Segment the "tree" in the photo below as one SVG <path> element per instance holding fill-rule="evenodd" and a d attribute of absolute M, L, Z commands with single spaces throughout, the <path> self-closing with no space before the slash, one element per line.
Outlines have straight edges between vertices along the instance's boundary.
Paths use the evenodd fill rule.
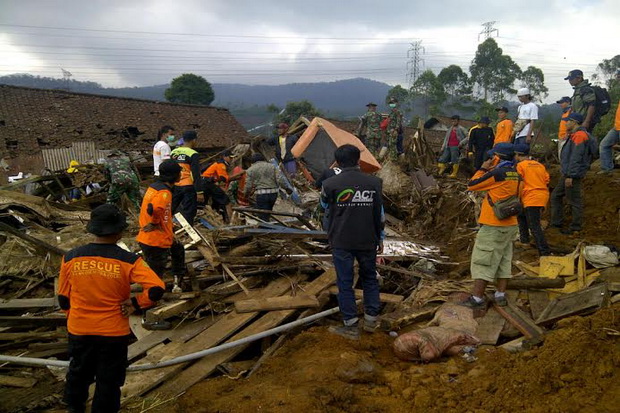
<path fill-rule="evenodd" d="M 444 91 L 451 97 L 461 97 L 473 93 L 468 75 L 464 72 L 460 66 L 454 64 L 442 69 L 438 75 L 437 79 L 443 87 Z"/>
<path fill-rule="evenodd" d="M 475 56 L 470 67 L 471 80 L 483 90 L 483 97 L 486 102 L 491 97 L 494 102 L 498 102 L 504 99 L 505 94 L 515 94 L 514 83 L 521 73 L 519 66 L 514 62 L 510 56 L 505 55 L 494 39 L 490 38 L 479 45 Z"/>
<path fill-rule="evenodd" d="M 312 103 L 307 100 L 302 100 L 297 102 L 288 102 L 284 110 L 276 116 L 274 120 L 276 124 L 284 122 L 285 123 L 291 124 L 301 116 L 307 117 L 322 116 L 322 114 Z"/>
<path fill-rule="evenodd" d="M 446 99 L 446 94 L 442 85 L 435 74 L 430 70 L 426 70 L 415 81 L 412 87 L 412 95 L 415 97 L 420 97 L 425 99 L 427 110 L 427 112 L 438 112 L 440 107 Z"/>
<path fill-rule="evenodd" d="M 599 73 L 603 78 L 603 80 L 607 88 L 611 89 L 614 84 L 616 72 L 620 69 L 620 55 L 616 55 L 610 59 L 604 59 L 597 67 L 597 73 L 592 78 L 598 79 Z"/>
<path fill-rule="evenodd" d="M 182 74 L 172 80 L 170 87 L 165 92 L 165 97 L 168 102 L 179 103 L 205 105 L 210 105 L 214 99 L 214 92 L 209 82 L 203 77 L 193 74 Z"/>
<path fill-rule="evenodd" d="M 537 97 L 541 100 L 545 99 L 548 95 L 548 88 L 544 84 L 544 75 L 541 69 L 534 66 L 529 66 L 522 74 L 520 78 L 522 86 L 529 88 L 532 96 Z"/>
<path fill-rule="evenodd" d="M 391 98 L 396 98 L 401 104 L 407 102 L 409 99 L 409 92 L 404 88 L 400 85 L 396 85 L 388 91 L 388 92 L 385 99 L 385 103 L 388 103 Z"/>

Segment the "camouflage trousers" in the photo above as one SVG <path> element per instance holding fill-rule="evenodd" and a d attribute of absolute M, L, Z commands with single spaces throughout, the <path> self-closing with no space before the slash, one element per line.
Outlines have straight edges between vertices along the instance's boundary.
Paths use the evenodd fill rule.
<path fill-rule="evenodd" d="M 371 134 L 367 135 L 366 140 L 366 146 L 369 150 L 374 156 L 378 156 L 379 152 L 381 148 L 381 135 L 382 134 L 379 133 L 375 134 Z"/>
<path fill-rule="evenodd" d="M 107 198 L 107 203 L 114 204 L 118 204 L 121 199 L 122 195 L 125 194 L 133 206 L 134 205 L 140 211 L 140 200 L 141 196 L 138 182 L 132 182 L 130 183 L 111 183 Z"/>
<path fill-rule="evenodd" d="M 387 155 L 390 160 L 395 161 L 398 159 L 397 144 L 398 134 L 398 130 L 390 130 L 387 134 L 387 139 L 388 155 Z"/>

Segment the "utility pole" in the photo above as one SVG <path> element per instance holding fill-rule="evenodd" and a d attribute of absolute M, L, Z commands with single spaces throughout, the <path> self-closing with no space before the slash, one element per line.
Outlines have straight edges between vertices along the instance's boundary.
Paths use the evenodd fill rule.
<path fill-rule="evenodd" d="M 63 76 L 63 81 L 65 85 L 65 89 L 68 91 L 70 91 L 69 82 L 70 84 L 70 79 L 72 76 L 72 74 L 68 71 L 62 68 L 61 69 Z"/>
<path fill-rule="evenodd" d="M 482 23 L 483 29 L 479 34 L 478 39 L 479 42 L 480 40 L 480 36 L 483 35 L 485 40 L 492 37 L 493 32 L 494 33 L 498 36 L 499 36 L 499 31 L 493 27 L 497 22 L 495 21 L 492 21 L 488 22 Z"/>
<path fill-rule="evenodd" d="M 412 43 L 407 53 L 408 62 L 407 63 L 407 77 L 408 87 L 410 91 L 411 91 L 416 81 L 419 77 L 421 73 L 421 70 L 424 64 L 424 59 L 422 59 L 420 55 L 425 53 L 425 48 L 421 46 L 423 40 L 419 40 Z"/>

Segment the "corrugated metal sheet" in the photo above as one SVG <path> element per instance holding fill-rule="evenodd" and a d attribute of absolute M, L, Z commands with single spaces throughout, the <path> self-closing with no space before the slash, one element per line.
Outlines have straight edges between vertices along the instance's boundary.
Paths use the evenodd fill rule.
<path fill-rule="evenodd" d="M 75 160 L 82 164 L 93 163 L 97 163 L 99 159 L 104 158 L 107 151 L 101 151 L 96 149 L 95 142 L 91 141 L 83 141 L 81 142 L 74 142 L 70 148 L 42 149 L 43 160 L 45 167 L 53 171 L 63 170 L 68 168 L 71 160 Z"/>

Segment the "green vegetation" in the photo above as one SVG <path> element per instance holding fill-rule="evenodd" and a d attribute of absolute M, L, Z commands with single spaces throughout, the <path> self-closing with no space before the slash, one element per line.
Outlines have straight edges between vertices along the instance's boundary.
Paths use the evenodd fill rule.
<path fill-rule="evenodd" d="M 210 105 L 213 101 L 215 97 L 211 84 L 203 77 L 193 74 L 182 74 L 172 80 L 170 87 L 165 92 L 165 97 L 169 102 L 176 103 L 194 104 L 203 105 Z"/>

